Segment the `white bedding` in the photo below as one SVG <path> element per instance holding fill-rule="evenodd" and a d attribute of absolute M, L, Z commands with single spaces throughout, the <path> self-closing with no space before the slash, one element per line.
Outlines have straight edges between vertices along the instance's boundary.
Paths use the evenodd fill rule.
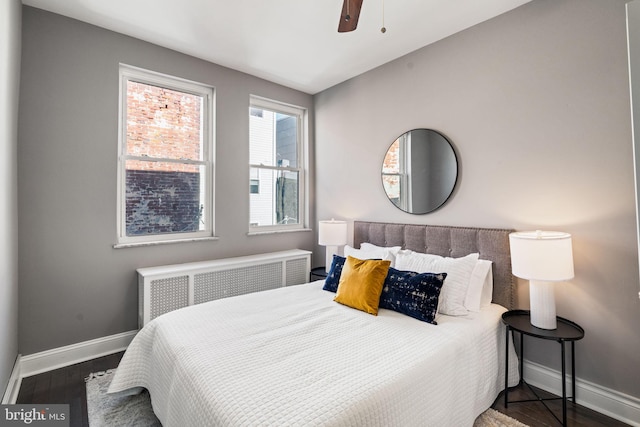
<path fill-rule="evenodd" d="M 335 294 L 322 290 L 322 281 L 214 301 L 175 311 L 156 318 L 139 332 L 125 353 L 108 392 L 136 393 L 143 387 L 149 389 L 154 411 L 164 426 L 304 426 L 308 425 L 341 426 L 472 426 L 476 417 L 490 406 L 504 386 L 505 329 L 499 316 L 507 309 L 494 304 L 480 312 L 461 317 L 439 316 L 437 327 L 383 308 L 376 317 L 333 302 Z M 518 381 L 517 358 L 510 346 L 510 386 Z"/>

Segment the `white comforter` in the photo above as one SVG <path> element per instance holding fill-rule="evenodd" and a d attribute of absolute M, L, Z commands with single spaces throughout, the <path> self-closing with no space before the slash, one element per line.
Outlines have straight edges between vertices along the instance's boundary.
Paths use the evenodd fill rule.
<path fill-rule="evenodd" d="M 490 406 L 504 385 L 505 330 L 499 317 L 506 310 L 498 304 L 464 317 L 439 316 L 437 327 L 383 308 L 376 317 L 333 302 L 334 294 L 322 290 L 322 282 L 307 284 L 209 302 L 168 313 L 147 324 L 137 335 L 125 353 L 108 392 L 136 393 L 143 387 L 149 389 L 154 411 L 164 426 L 394 426 L 472 426 L 476 417 Z M 510 384 L 515 385 L 518 379 L 517 360 L 511 345 Z"/>

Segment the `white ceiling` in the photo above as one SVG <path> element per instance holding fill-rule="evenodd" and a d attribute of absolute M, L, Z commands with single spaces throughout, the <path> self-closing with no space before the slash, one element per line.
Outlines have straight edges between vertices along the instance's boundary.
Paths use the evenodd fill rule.
<path fill-rule="evenodd" d="M 517 7 L 532 0 L 364 0 L 357 30 L 349 33 L 338 33 L 337 28 L 343 0 L 23 0 L 23 4 L 57 13 L 175 50 L 312 94 L 316 93 L 436 41 Z M 383 3 L 386 33 L 382 35 Z"/>

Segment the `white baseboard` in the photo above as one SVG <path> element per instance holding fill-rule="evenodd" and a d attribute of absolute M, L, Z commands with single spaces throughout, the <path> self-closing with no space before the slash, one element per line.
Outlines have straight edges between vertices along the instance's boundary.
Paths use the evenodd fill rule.
<path fill-rule="evenodd" d="M 125 350 L 138 331 L 135 330 L 92 340 L 24 356 L 21 357 L 20 368 L 20 377 L 22 378 L 45 372 L 121 351 Z"/>
<path fill-rule="evenodd" d="M 15 362 L 8 384 L 2 399 L 2 404 L 13 404 L 16 402 L 21 383 L 22 378 L 20 375 L 21 355 L 18 355 Z"/>
<path fill-rule="evenodd" d="M 640 399 L 601 386 L 576 377 L 576 403 L 635 427 L 640 427 Z M 562 381 L 560 372 L 525 359 L 523 366 L 524 370 L 523 377 L 531 385 L 557 395 L 562 395 Z M 571 393 L 570 375 L 568 376 L 567 385 L 568 394 Z"/>

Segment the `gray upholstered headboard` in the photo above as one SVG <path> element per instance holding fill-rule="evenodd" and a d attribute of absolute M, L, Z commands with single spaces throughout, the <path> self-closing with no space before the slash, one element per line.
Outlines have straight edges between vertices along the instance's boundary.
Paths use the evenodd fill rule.
<path fill-rule="evenodd" d="M 513 309 L 516 303 L 515 280 L 512 274 L 508 234 L 514 230 L 421 225 L 384 223 L 357 221 L 354 224 L 354 247 L 359 248 L 361 243 L 367 242 L 380 246 L 398 246 L 418 252 L 454 257 L 460 257 L 472 253 L 479 252 L 480 258 L 493 261 L 493 274 L 494 280 L 493 301 L 509 309 Z"/>

